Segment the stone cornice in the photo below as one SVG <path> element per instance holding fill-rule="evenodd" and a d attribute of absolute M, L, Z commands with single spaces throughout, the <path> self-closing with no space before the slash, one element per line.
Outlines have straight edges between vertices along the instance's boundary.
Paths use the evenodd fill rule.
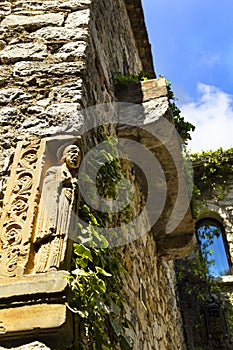
<path fill-rule="evenodd" d="M 154 69 L 151 48 L 145 23 L 143 10 L 141 0 L 125 0 L 126 7 L 127 9 L 131 24 L 135 39 L 143 66 L 144 72 L 148 74 L 150 78 L 155 78 L 156 76 Z"/>

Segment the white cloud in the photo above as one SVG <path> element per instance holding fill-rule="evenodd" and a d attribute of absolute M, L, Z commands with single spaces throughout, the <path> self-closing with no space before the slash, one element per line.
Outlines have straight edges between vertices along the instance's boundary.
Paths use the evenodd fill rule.
<path fill-rule="evenodd" d="M 197 88 L 200 95 L 198 102 L 190 102 L 179 107 L 185 119 L 195 125 L 196 129 L 192 134 L 192 140 L 188 146 L 193 152 L 199 152 L 202 150 L 214 150 L 220 147 L 227 149 L 233 146 L 233 95 L 230 95 L 213 86 L 208 85 L 201 83 L 199 83 Z"/>
<path fill-rule="evenodd" d="M 197 66 L 202 66 L 207 67 L 205 66 L 212 67 L 217 64 L 217 65 L 222 63 L 221 56 L 219 54 L 207 52 L 201 52 L 200 56 L 197 62 L 196 61 Z"/>

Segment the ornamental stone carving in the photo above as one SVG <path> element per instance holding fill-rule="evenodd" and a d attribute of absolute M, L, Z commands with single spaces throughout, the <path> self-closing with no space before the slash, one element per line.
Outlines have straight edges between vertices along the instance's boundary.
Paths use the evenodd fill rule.
<path fill-rule="evenodd" d="M 29 142 L 22 142 L 18 144 L 7 185 L 0 222 L 0 278 L 7 277 L 19 277 L 26 274 L 44 272 L 53 269 L 58 269 L 64 265 L 71 219 L 73 211 L 77 205 L 78 196 L 77 172 L 80 162 L 81 153 L 78 146 L 70 145 L 71 139 L 65 141 L 67 147 L 61 146 L 64 141 L 60 139 L 57 143 L 51 138 Z M 49 147 L 64 148 L 60 164 L 48 154 Z M 58 153 L 55 148 L 52 153 Z"/>
<path fill-rule="evenodd" d="M 0 222 L 1 233 L 0 240 L 0 277 L 8 276 L 9 277 L 21 276 L 24 272 L 26 268 L 30 251 L 30 242 L 33 231 L 33 227 L 38 201 L 38 191 L 41 169 L 41 159 L 42 153 L 40 141 L 34 141 L 32 142 L 24 142 L 19 144 L 16 151 L 11 171 L 11 175 L 8 180 L 6 192 L 4 197 L 3 210 Z"/>
<path fill-rule="evenodd" d="M 40 206 L 33 244 L 35 254 L 33 272 L 45 272 L 51 269 L 58 269 L 64 262 L 68 236 L 72 222 L 73 214 L 75 215 L 76 205 L 78 197 L 77 170 L 80 163 L 80 150 L 78 146 L 74 145 L 69 145 L 64 150 L 62 160 L 62 164 L 59 166 L 52 166 L 47 171 L 43 183 Z"/>

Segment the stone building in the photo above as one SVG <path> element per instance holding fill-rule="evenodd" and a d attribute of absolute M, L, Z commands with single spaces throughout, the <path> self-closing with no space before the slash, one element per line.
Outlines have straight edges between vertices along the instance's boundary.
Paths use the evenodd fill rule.
<path fill-rule="evenodd" d="M 31 343 L 31 349 L 70 349 L 75 340 L 74 319 L 66 304 L 69 292 L 65 275 L 69 269 L 70 242 L 63 227 L 70 222 L 69 209 L 66 205 L 60 207 L 59 222 L 54 230 L 45 214 L 42 200 L 43 184 L 47 171 L 59 165 L 56 156 L 64 145 L 77 144 L 84 159 L 88 151 L 97 144 L 97 115 L 107 103 L 108 120 L 104 116 L 102 122 L 108 122 L 111 134 L 118 138 L 131 140 L 147 149 L 159 165 L 148 168 L 148 178 L 152 179 L 153 190 L 145 185 L 145 176 L 131 164 L 126 165 L 126 170 L 131 176 L 134 192 L 134 215 L 140 217 L 136 225 L 125 233 L 131 237 L 123 246 L 127 277 L 125 282 L 126 308 L 127 315 L 135 327 L 134 350 L 162 350 L 185 349 L 182 322 L 176 298 L 176 280 L 173 263 L 173 259 L 185 257 L 192 249 L 194 244 L 194 230 L 183 171 L 179 138 L 172 123 L 172 116 L 165 79 L 156 78 L 140 0 L 70 0 L 18 1 L 13 0 L 0 2 L 0 95 L 1 151 L 0 156 L 1 186 L 0 253 L 0 347 L 9 348 L 30 349 L 25 344 Z M 116 74 L 123 78 L 136 76 L 143 71 L 148 80 L 116 86 Z M 66 171 L 67 191 L 73 188 L 75 173 L 70 166 Z M 116 123 L 115 112 L 119 102 L 130 103 L 123 106 L 120 117 Z M 150 208 L 142 209 L 151 192 L 153 196 Z M 57 201 L 56 190 L 51 190 L 51 198 Z M 158 220 L 151 220 L 155 214 Z M 90 106 L 98 106 L 89 111 Z"/>
<path fill-rule="evenodd" d="M 188 348 L 193 349 L 200 347 L 207 350 L 218 349 L 228 350 L 232 348 L 233 341 L 232 324 L 233 311 L 232 306 L 233 287 L 232 270 L 232 202 L 232 150 L 224 150 L 220 149 L 215 151 L 205 152 L 198 157 L 193 164 L 194 174 L 194 181 L 198 190 L 194 205 L 196 214 L 196 233 L 198 243 L 196 253 L 192 252 L 192 254 L 179 262 L 178 271 L 182 266 L 183 276 L 179 284 L 180 303 L 182 311 L 185 332 Z M 204 260 L 201 261 L 198 251 L 204 256 Z M 194 269 L 199 268 L 198 274 Z"/>

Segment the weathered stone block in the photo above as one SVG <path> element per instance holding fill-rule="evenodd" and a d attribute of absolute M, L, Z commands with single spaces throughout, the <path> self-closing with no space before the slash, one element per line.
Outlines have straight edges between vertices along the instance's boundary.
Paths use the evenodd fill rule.
<path fill-rule="evenodd" d="M 27 295 L 28 296 L 34 294 L 55 293 L 59 293 L 64 291 L 68 283 L 66 276 L 69 274 L 65 271 L 50 271 L 46 273 L 41 274 L 37 274 L 25 275 L 19 278 L 15 277 L 13 282 L 12 281 L 12 278 L 8 278 L 0 279 L 0 294 L 1 298 L 11 298 L 11 297 Z M 14 287 L 12 288 L 12 282 Z"/>
<path fill-rule="evenodd" d="M 37 38 L 47 43 L 62 43 L 79 40 L 86 40 L 88 36 L 88 32 L 87 28 L 80 28 L 77 30 L 68 28 L 60 27 L 53 27 L 47 26 L 49 27 L 39 29 L 33 33 L 30 34 L 30 38 Z"/>
<path fill-rule="evenodd" d="M 0 109 L 0 124 L 1 126 L 5 125 L 9 125 L 13 122 L 14 122 L 17 117 L 18 112 L 16 108 L 8 107 L 4 107 Z"/>
<path fill-rule="evenodd" d="M 0 40 L 0 50 L 4 49 L 6 45 L 6 42 L 2 40 Z"/>
<path fill-rule="evenodd" d="M 55 55 L 55 57 L 60 59 L 64 61 L 75 61 L 85 57 L 85 51 L 88 43 L 81 41 L 78 42 L 68 43 L 63 46 Z"/>
<path fill-rule="evenodd" d="M 90 19 L 90 10 L 88 9 L 84 9 L 86 10 L 77 11 L 70 14 L 68 16 L 65 22 L 65 28 L 72 28 L 87 27 L 88 24 Z"/>
<path fill-rule="evenodd" d="M 55 117 L 64 118 L 74 118 L 74 120 L 77 116 L 78 110 L 80 110 L 80 104 L 76 103 L 61 103 L 59 104 L 54 104 L 50 106 L 45 110 L 45 114 L 49 116 L 51 118 L 57 118 Z"/>
<path fill-rule="evenodd" d="M 4 48 L 0 53 L 0 61 L 4 64 L 14 63 L 18 61 L 39 61 L 45 59 L 47 56 L 47 46 L 43 44 L 31 43 L 24 43 L 22 44 L 18 44 L 10 45 Z"/>
<path fill-rule="evenodd" d="M 32 97 L 32 96 L 21 89 L 15 88 L 7 88 L 9 89 L 4 89 L 0 90 L 0 105 L 5 105 L 9 103 L 11 103 L 15 101 L 19 101 L 21 102 L 26 100 L 30 100 Z"/>
<path fill-rule="evenodd" d="M 11 348 L 11 350 L 52 350 L 44 344 L 40 342 L 36 341 L 34 342 L 33 342 L 29 344 L 23 345 L 16 348 Z M 9 348 L 6 348 L 0 347 L 0 350 L 7 350 L 7 349 L 9 350 Z"/>
<path fill-rule="evenodd" d="M 60 86 L 54 87 L 51 90 L 50 95 L 49 93 L 49 98 L 53 100 L 57 100 L 59 102 L 79 102 L 82 98 L 82 81 L 80 78 L 79 80 L 75 80 L 74 82 Z"/>
<path fill-rule="evenodd" d="M 41 106 L 30 106 L 29 108 L 28 106 L 27 112 L 30 114 L 38 114 L 43 112 L 44 110 L 45 109 Z"/>
<path fill-rule="evenodd" d="M 84 69 L 85 65 L 86 64 L 82 61 L 77 61 L 79 62 L 65 63 L 67 62 L 61 63 L 53 64 L 34 62 L 17 62 L 14 67 L 14 75 L 22 77 L 36 75 L 44 75 L 44 76 L 48 75 L 63 76 L 64 74 L 75 75 L 80 74 L 80 72 Z"/>
<path fill-rule="evenodd" d="M 14 11 L 20 11 L 24 10 L 31 11 L 39 11 L 70 10 L 74 11 L 79 10 L 85 8 L 91 3 L 91 0 L 66 0 L 68 1 L 62 0 L 44 0 L 43 2 L 27 1 L 17 1 L 14 8 Z"/>
<path fill-rule="evenodd" d="M 8 1 L 1 1 L 0 6 L 0 19 L 5 16 L 6 16 L 10 15 L 11 11 L 11 3 Z"/>
<path fill-rule="evenodd" d="M 10 28 L 19 26 L 23 26 L 25 29 L 30 30 L 32 31 L 40 28 L 44 26 L 53 25 L 60 26 L 63 24 L 64 20 L 64 14 L 62 13 L 49 13 L 45 14 L 32 16 L 18 15 L 16 15 L 12 14 L 3 19 L 2 23 L 1 21 L 1 26 L 5 26 Z"/>
<path fill-rule="evenodd" d="M 2 309 L 0 311 L 0 317 L 5 333 L 9 332 L 22 331 L 27 331 L 32 330 L 38 328 L 54 328 L 62 326 L 65 322 L 66 318 L 66 306 L 63 304 L 48 304 L 44 303 L 42 304 L 25 306 L 12 308 Z"/>
<path fill-rule="evenodd" d="M 2 66 L 0 66 L 0 86 L 4 85 L 5 83 L 9 82 L 9 80 L 12 76 L 13 72 L 13 68 L 6 65 Z"/>
<path fill-rule="evenodd" d="M 156 79 L 152 79 L 144 81 L 141 82 L 141 89 L 143 96 L 143 102 L 144 102 L 155 99 L 159 97 L 167 97 L 167 89 L 166 82 L 164 78 L 160 78 Z"/>

